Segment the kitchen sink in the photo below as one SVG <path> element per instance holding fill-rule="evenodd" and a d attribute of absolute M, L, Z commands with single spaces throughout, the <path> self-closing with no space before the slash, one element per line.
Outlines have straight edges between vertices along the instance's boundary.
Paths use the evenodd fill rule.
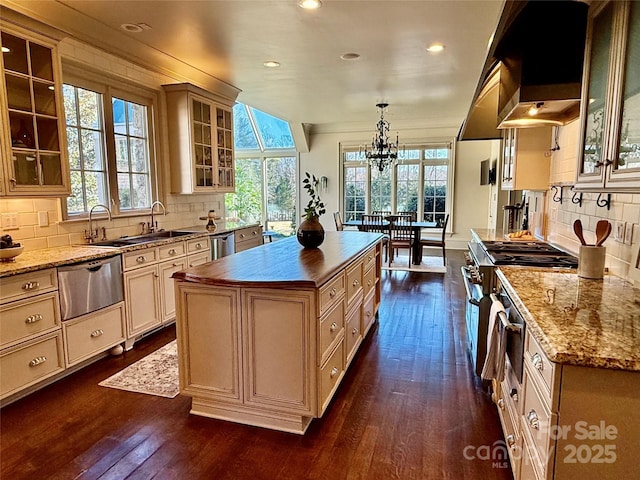
<path fill-rule="evenodd" d="M 187 235 L 192 235 L 192 232 L 173 230 L 168 230 L 164 231 L 160 231 L 141 235 L 110 240 L 106 240 L 83 245 L 81 246 L 112 247 L 123 247 L 156 241 L 169 238 L 175 238 Z"/>

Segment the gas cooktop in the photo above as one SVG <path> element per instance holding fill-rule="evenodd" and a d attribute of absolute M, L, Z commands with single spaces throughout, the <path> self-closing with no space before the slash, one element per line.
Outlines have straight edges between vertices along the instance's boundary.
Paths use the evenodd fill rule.
<path fill-rule="evenodd" d="M 481 244 L 494 264 L 495 265 L 517 265 L 530 266 L 553 267 L 568 267 L 575 268 L 579 265 L 577 258 L 553 246 L 543 242 L 518 242 L 486 241 Z"/>

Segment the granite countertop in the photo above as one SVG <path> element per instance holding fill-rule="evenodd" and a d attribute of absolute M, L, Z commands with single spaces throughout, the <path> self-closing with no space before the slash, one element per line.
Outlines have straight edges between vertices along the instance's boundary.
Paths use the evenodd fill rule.
<path fill-rule="evenodd" d="M 574 269 L 557 269 L 501 266 L 497 271 L 505 289 L 524 318 L 527 325 L 527 332 L 536 338 L 552 362 L 563 364 L 635 371 L 640 371 L 640 290 L 620 278 L 610 275 L 601 280 L 580 279 Z"/>
<path fill-rule="evenodd" d="M 205 236 L 212 235 L 202 227 L 201 231 L 177 237 L 163 238 L 148 242 L 121 247 L 106 247 L 83 245 L 72 245 L 25 251 L 11 262 L 0 262 L 0 278 L 29 272 L 112 256 L 131 251 L 149 248 L 184 240 L 189 240 Z"/>

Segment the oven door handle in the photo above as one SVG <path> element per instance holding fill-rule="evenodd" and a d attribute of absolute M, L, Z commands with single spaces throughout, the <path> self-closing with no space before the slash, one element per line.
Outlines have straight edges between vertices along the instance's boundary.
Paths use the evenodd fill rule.
<path fill-rule="evenodd" d="M 509 330 L 514 332 L 521 333 L 522 329 L 522 325 L 513 323 L 509 321 L 507 313 L 504 311 L 498 311 L 498 315 L 505 329 Z M 501 302 L 494 293 L 490 293 L 490 298 L 492 302 Z"/>
<path fill-rule="evenodd" d="M 469 283 L 469 278 L 467 274 L 467 270 L 464 266 L 462 267 L 461 268 L 461 273 L 463 278 L 463 282 L 465 289 L 467 298 L 469 303 L 473 305 L 478 306 L 480 305 L 480 302 L 472 296 L 469 286 L 468 281 Z"/>

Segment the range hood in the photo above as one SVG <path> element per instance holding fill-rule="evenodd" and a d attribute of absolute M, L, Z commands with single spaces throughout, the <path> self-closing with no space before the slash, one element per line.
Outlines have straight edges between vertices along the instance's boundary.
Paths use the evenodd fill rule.
<path fill-rule="evenodd" d="M 460 129 L 459 140 L 470 140 L 502 138 L 501 129 L 514 127 L 521 128 L 565 124 L 579 117 L 586 26 L 588 5 L 581 1 L 506 1 L 468 116 Z"/>

